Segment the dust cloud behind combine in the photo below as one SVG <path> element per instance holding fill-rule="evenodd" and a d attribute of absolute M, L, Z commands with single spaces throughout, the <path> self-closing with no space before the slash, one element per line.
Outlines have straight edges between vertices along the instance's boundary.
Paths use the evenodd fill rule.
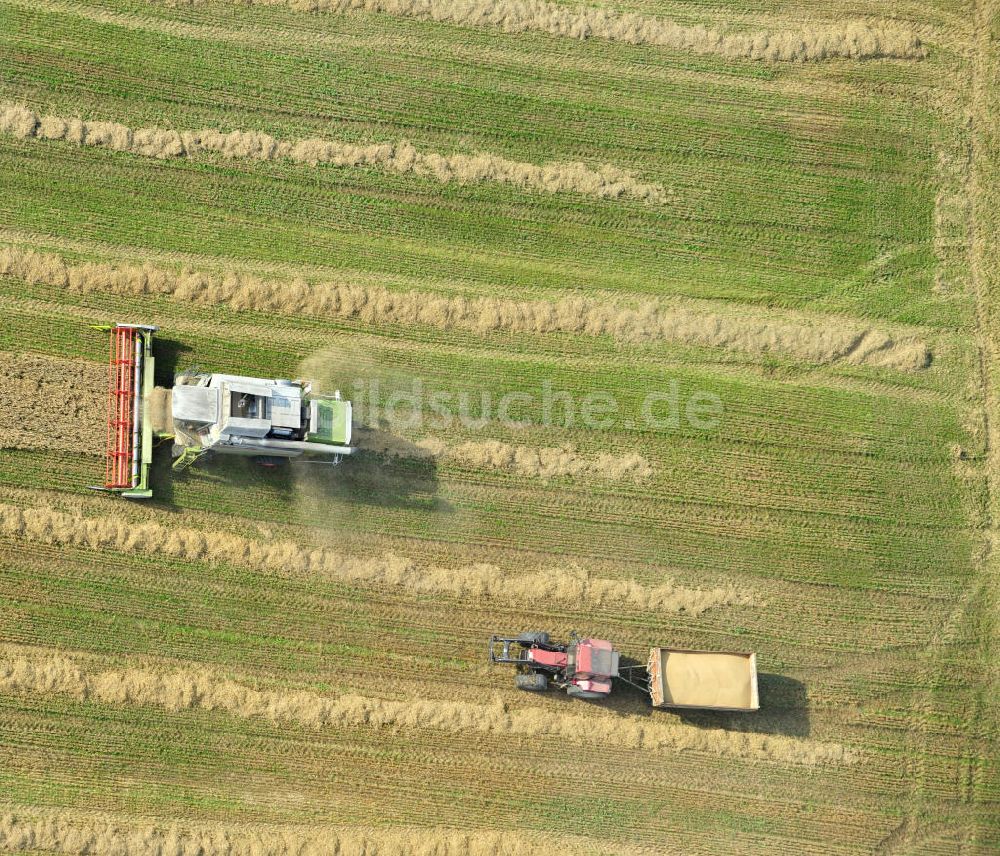
<path fill-rule="evenodd" d="M 11 449 L 67 451 L 94 454 L 101 454 L 105 448 L 108 377 L 106 368 L 93 363 L 31 354 L 0 353 L 0 448 Z"/>
<path fill-rule="evenodd" d="M 518 606 L 533 598 L 564 608 L 617 607 L 654 612 L 700 614 L 712 608 L 754 604 L 753 594 L 729 584 L 699 590 L 669 583 L 646 587 L 633 581 L 591 577 L 585 570 L 561 568 L 516 575 L 485 563 L 453 568 L 422 565 L 409 558 L 391 552 L 368 558 L 350 557 L 325 548 L 302 546 L 289 541 L 259 541 L 218 530 L 204 531 L 152 522 L 134 523 L 114 517 L 86 517 L 42 507 L 24 509 L 8 504 L 0 504 L 0 534 L 45 543 L 170 557 L 183 560 L 223 563 L 282 576 L 311 577 L 347 584 L 394 588 L 412 592 L 459 597 L 466 600 L 487 599 Z"/>
<path fill-rule="evenodd" d="M 322 164 L 348 168 L 375 168 L 388 172 L 428 177 L 443 183 L 469 184 L 491 182 L 511 184 L 527 190 L 550 193 L 571 192 L 608 199 L 627 197 L 658 204 L 668 200 L 669 193 L 659 185 L 640 182 L 632 173 L 607 164 L 592 168 L 580 162 L 554 162 L 539 164 L 515 161 L 484 152 L 443 154 L 419 150 L 407 141 L 357 145 L 343 142 L 313 138 L 291 141 L 280 140 L 261 132 L 236 130 L 227 132 L 211 129 L 180 131 L 157 128 L 134 129 L 118 123 L 38 114 L 23 105 L 8 102 L 0 103 L 0 131 L 22 139 L 59 140 L 155 158 L 193 157 L 205 151 L 231 159 L 247 159 L 263 161 L 286 160 L 317 166 Z"/>
<path fill-rule="evenodd" d="M 362 449 L 401 458 L 426 458 L 451 462 L 463 467 L 491 470 L 546 480 L 561 477 L 576 477 L 643 482 L 651 477 L 654 469 L 645 458 L 635 453 L 620 455 L 605 453 L 591 457 L 570 448 L 534 448 L 509 444 L 498 440 L 472 441 L 450 444 L 436 437 L 427 437 L 411 441 L 402 441 L 394 435 L 380 430 L 361 429 L 356 432 L 357 446 Z"/>
<path fill-rule="evenodd" d="M 917 59 L 927 55 L 918 36 L 906 26 L 888 22 L 877 27 L 861 21 L 775 32 L 724 33 L 701 26 L 685 26 L 660 18 L 585 6 L 569 6 L 544 0 L 228 0 L 241 5 L 286 6 L 296 11 L 337 13 L 368 12 L 516 33 L 532 31 L 581 40 L 591 38 L 734 58 L 777 62 L 814 61 L 837 58 L 863 59 L 884 58 Z M 197 5 L 210 0 L 165 0 L 170 5 Z"/>
<path fill-rule="evenodd" d="M 588 455 L 572 448 L 536 447 L 513 444 L 494 439 L 448 442 L 438 437 L 428 436 L 411 439 L 381 428 L 365 424 L 355 424 L 352 441 L 359 449 L 396 458 L 449 462 L 460 467 L 506 473 L 545 480 L 562 477 L 589 478 L 643 483 L 653 475 L 653 466 L 638 453 Z M 297 376 L 310 381 L 314 389 L 327 393 L 343 388 L 350 380 L 344 368 L 349 366 L 350 376 L 365 378 L 391 397 L 391 390 L 405 390 L 413 378 L 396 368 L 379 364 L 368 350 L 349 344 L 340 344 L 313 354 L 300 365 Z"/>
<path fill-rule="evenodd" d="M 148 822 L 98 813 L 10 807 L 0 813 L 0 850 L 8 852 L 47 851 L 76 856 L 99 854 L 127 854 L 131 856 L 362 856 L 522 856 L 546 856 L 557 853 L 599 854 L 600 848 L 583 838 L 546 835 L 542 833 L 397 827 L 376 828 L 317 825 L 211 825 L 177 821 Z M 625 849 L 623 853 L 636 856 L 649 851 Z"/>
<path fill-rule="evenodd" d="M 444 330 L 606 336 L 630 343 L 668 342 L 761 354 L 776 353 L 819 364 L 841 363 L 884 367 L 913 372 L 929 366 L 932 355 L 926 343 L 912 337 L 899 338 L 850 320 L 780 320 L 747 310 L 737 315 L 667 304 L 650 298 L 626 305 L 615 298 L 600 299 L 580 297 L 551 301 L 439 295 L 420 291 L 392 292 L 382 286 L 267 280 L 236 271 L 217 274 L 189 270 L 171 271 L 143 265 L 93 263 L 69 264 L 59 255 L 9 247 L 0 250 L 0 274 L 68 289 L 77 293 L 110 293 L 124 295 L 163 295 L 179 301 L 202 305 L 225 305 L 235 311 L 258 311 L 290 315 L 356 319 L 368 324 L 421 324 Z"/>
<path fill-rule="evenodd" d="M 349 727 L 427 729 L 456 733 L 515 735 L 587 746 L 595 744 L 611 748 L 642 750 L 657 753 L 687 751 L 751 761 L 770 761 L 801 765 L 849 764 L 859 760 L 855 752 L 839 744 L 800 740 L 782 736 L 708 729 L 679 724 L 666 713 L 654 718 L 586 713 L 566 713 L 540 708 L 511 708 L 499 701 L 489 704 L 425 699 L 391 700 L 354 695 L 326 696 L 306 691 L 290 692 L 260 691 L 201 669 L 162 673 L 141 669 L 88 672 L 66 655 L 6 654 L 0 658 L 0 691 L 11 693 L 53 693 L 107 704 L 156 706 L 172 711 L 197 710 L 217 711 L 240 718 L 263 718 L 276 723 L 286 722 L 313 728 L 338 728 Z"/>

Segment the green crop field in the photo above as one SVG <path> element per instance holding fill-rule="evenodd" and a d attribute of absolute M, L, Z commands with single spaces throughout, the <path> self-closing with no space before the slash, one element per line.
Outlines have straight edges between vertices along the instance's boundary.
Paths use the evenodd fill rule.
<path fill-rule="evenodd" d="M 987 854 L 1000 848 L 998 596 L 1000 592 L 1000 4 L 993 0 L 923 4 L 615 0 L 614 5 L 493 0 L 0 0 L 0 851 L 75 853 L 382 854 Z M 186 369 L 311 380 L 354 401 L 358 451 L 335 468 L 298 462 L 273 470 L 219 455 L 175 474 L 168 442 L 156 447 L 147 503 L 87 490 L 104 479 L 108 337 L 91 326 L 117 322 L 156 324 L 157 384 Z M 761 709 L 753 713 L 653 710 L 639 690 L 622 685 L 602 704 L 516 690 L 510 668 L 486 662 L 490 634 L 531 630 L 612 639 L 628 662 L 644 663 L 650 646 L 757 652 Z"/>

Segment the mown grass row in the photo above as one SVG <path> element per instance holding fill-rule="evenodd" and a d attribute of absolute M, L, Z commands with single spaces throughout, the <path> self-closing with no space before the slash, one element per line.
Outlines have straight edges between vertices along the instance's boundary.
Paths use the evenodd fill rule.
<path fill-rule="evenodd" d="M 267 7 L 244 9 L 235 4 L 210 4 L 181 9 L 139 5 L 126 26 L 87 19 L 88 10 L 113 12 L 117 4 L 34 5 L 29 12 L 15 2 L 12 13 L 21 24 L 14 44 L 33 47 L 31 55 L 15 58 L 26 74 L 51 88 L 53 102 L 73 106 L 70 93 L 105 109 L 120 107 L 148 125 L 160 121 L 154 105 L 172 85 L 178 118 L 199 126 L 223 114 L 283 137 L 293 130 L 309 137 L 332 123 L 344 127 L 348 139 L 366 139 L 372 132 L 369 122 L 412 129 L 422 143 L 439 147 L 461 127 L 469 141 L 497 141 L 507 154 L 548 160 L 555 153 L 622 152 L 630 163 L 645 163 L 655 171 L 670 167 L 673 154 L 735 155 L 755 143 L 762 161 L 808 157 L 810 145 L 820 149 L 831 142 L 819 129 L 802 126 L 795 146 L 779 145 L 797 114 L 811 112 L 843 114 L 844 104 L 818 87 L 814 94 L 793 96 L 772 83 L 798 74 L 756 63 L 683 56 L 624 45 L 542 39 L 528 32 L 516 38 L 392 17 L 308 15 Z M 832 171 L 864 170 L 872 153 L 859 139 L 839 134 L 835 145 L 844 151 L 842 161 L 805 160 Z M 45 34 L 57 35 L 64 52 L 87 65 L 76 71 L 55 65 Z M 873 105 L 859 104 L 833 121 L 878 123 Z M 899 79 L 927 80 L 934 72 L 922 64 L 904 64 Z M 252 89 L 233 84 L 242 79 L 243 62 L 262 70 Z M 130 34 L 122 51 L 113 54 L 88 39 L 123 42 L 123 30 Z M 673 129 L 674 145 L 658 151 L 656 142 L 665 126 Z M 613 125 L 614 116 L 626 111 L 639 121 L 623 128 Z M 231 84 L 213 98 L 206 93 L 215 76 Z M 197 50 L 203 58 L 201 70 L 185 65 L 187 53 Z M 183 22 L 192 29 L 169 34 L 155 30 L 154 20 L 168 29 Z M 141 58 L 150 74 L 141 78 L 134 76 L 135 61 Z M 666 99 L 673 108 L 669 117 L 655 116 Z M 740 122 L 711 122 L 725 110 Z M 707 141 L 701 131 L 711 125 L 720 132 Z M 898 150 L 900 138 L 886 133 L 883 139 Z M 94 80 L 95 64 L 108 74 L 104 80 Z M 884 72 L 895 74 L 895 63 L 879 63 Z"/>
<path fill-rule="evenodd" d="M 515 285 L 554 295 L 581 288 L 741 300 L 797 307 L 840 290 L 844 278 L 854 279 L 871 258 L 854 256 L 860 247 L 858 235 L 824 236 L 776 224 L 742 231 L 735 241 L 720 240 L 713 222 L 683 221 L 674 214 L 634 209 L 634 218 L 659 221 L 644 234 L 575 216 L 569 210 L 590 204 L 567 199 L 541 202 L 520 197 L 513 205 L 532 212 L 530 220 L 515 212 L 510 195 L 493 188 L 447 188 L 444 195 L 481 197 L 473 208 L 462 203 L 444 206 L 432 201 L 432 180 L 389 176 L 288 165 L 217 165 L 194 162 L 149 163 L 146 159 L 75 148 L 71 144 L 3 143 L 0 164 L 14 173 L 4 212 L 9 222 L 31 230 L 171 250 L 234 256 L 251 253 L 260 260 L 325 264 L 374 273 L 461 278 L 471 271 L 481 294 Z M 917 269 L 878 270 L 860 275 L 859 287 L 870 276 L 906 276 L 905 296 L 879 291 L 899 305 L 866 306 L 863 288 L 851 288 L 845 309 L 906 322 L 919 322 L 956 308 L 929 295 L 933 254 L 928 244 Z M 57 187 L 71 173 L 78 195 L 74 211 L 60 205 Z M 749 245 L 757 246 L 756 258 L 770 257 L 762 268 L 745 260 Z M 815 257 L 814 252 L 838 253 L 837 243 L 848 258 Z M 769 241 L 775 252 L 759 251 Z M 961 323 L 952 313 L 951 326 Z"/>
<path fill-rule="evenodd" d="M 622 152 L 622 162 L 678 188 L 678 202 L 661 211 L 638 205 L 595 205 L 574 200 L 540 200 L 487 187 L 444 190 L 447 206 L 425 204 L 442 189 L 410 180 L 343 172 L 254 167 L 255 183 L 241 182 L 242 169 L 196 167 L 110 164 L 134 175 L 128 194 L 156 239 L 145 241 L 120 222 L 102 233 L 115 241 L 193 249 L 151 202 L 175 199 L 171 214 L 195 224 L 214 208 L 216 238 L 208 252 L 276 259 L 292 251 L 302 261 L 326 261 L 367 270 L 407 270 L 423 275 L 470 277 L 469 265 L 454 264 L 455 257 L 478 255 L 477 284 L 555 289 L 598 284 L 635 291 L 696 294 L 790 305 L 827 297 L 831 308 L 909 320 L 941 319 L 941 305 L 929 295 L 933 151 L 914 139 L 934 139 L 940 132 L 937 121 L 916 103 L 872 101 L 860 108 L 822 97 L 807 105 L 782 96 L 748 110 L 745 90 L 705 99 L 697 75 L 672 89 L 667 110 L 661 84 L 636 92 L 634 79 L 620 84 L 634 94 L 594 110 L 595 85 L 584 86 L 562 101 L 538 94 L 536 104 L 502 92 L 524 90 L 516 74 L 467 93 L 447 83 L 414 85 L 414 68 L 404 68 L 388 84 L 401 99 L 398 118 L 387 115 L 395 97 L 388 91 L 373 95 L 373 81 L 409 52 L 372 48 L 371 69 L 359 68 L 361 55 L 348 39 L 341 46 L 352 58 L 318 64 L 301 51 L 240 48 L 98 26 L 70 16 L 11 10 L 23 25 L 23 43 L 9 45 L 18 72 L 7 94 L 45 89 L 60 109 L 113 102 L 127 90 L 94 82 L 97 68 L 103 81 L 124 80 L 132 97 L 116 120 L 249 125 L 287 134 L 289 125 L 315 129 L 314 115 L 336 102 L 347 115 L 370 115 L 347 98 L 379 107 L 379 115 L 354 124 L 355 133 L 371 136 L 372 122 L 421 142 L 419 124 L 438 129 L 432 143 L 439 148 L 463 148 L 473 128 L 481 147 L 519 157 L 608 159 L 608 152 Z M 274 87 L 220 110 L 206 106 L 249 66 L 270 69 Z M 86 72 L 75 79 L 51 78 L 56 61 L 43 53 L 55 27 L 65 51 L 75 45 Z M 783 117 L 798 113 L 834 115 L 842 130 L 813 139 Z M 91 220 L 91 235 L 110 211 L 105 192 L 79 201 Z M 320 259 L 310 225 L 320 222 L 341 234 Z M 266 217 L 268 230 L 230 223 L 221 208 Z M 164 170 L 185 189 L 179 209 L 176 189 L 147 187 L 151 175 Z M 152 66 L 141 82 L 113 64 L 140 56 Z M 30 225 L 54 233 L 75 231 L 48 218 Z M 274 10 L 209 10 L 199 14 L 274 15 Z M 526 129 L 538 148 L 515 140 L 502 150 L 516 128 Z M 47 145 L 45 172 L 58 174 L 60 157 Z M 326 193 L 337 192 L 336 216 L 316 191 L 317 179 Z M 429 25 L 395 21 L 417 41 Z M 857 159 L 857 171 L 824 171 L 817 163 L 847 164 Z M 565 149 L 568 127 L 592 136 Z M 17 191 L 34 195 L 45 189 L 25 176 Z M 877 288 L 875 301 L 863 286 L 890 279 L 894 289 Z M 421 106 L 443 112 L 413 126 Z M 345 26 L 369 27 L 357 16 L 334 18 Z M 146 115 L 134 113 L 137 89 L 149 106 Z M 121 43 L 127 32 L 129 48 L 124 54 L 99 47 Z M 866 265 L 888 253 L 896 260 L 867 271 Z M 293 92 L 308 92 L 308 104 L 288 103 Z M 575 269 L 545 263 L 552 259 L 576 259 Z M 226 197 L 219 201 L 216 176 L 225 175 Z M 962 313 L 949 308 L 949 323 L 962 323 Z M 714 149 L 718 139 L 730 139 L 732 148 Z M 622 136 L 622 128 L 634 128 L 634 143 Z M 845 290 L 843 281 L 861 277 L 856 286 Z M 278 194 L 264 188 L 273 181 L 283 188 Z M 371 245 L 371 234 L 379 235 L 380 252 Z"/>
<path fill-rule="evenodd" d="M 82 294 L 59 287 L 0 276 L 0 297 L 6 296 L 7 311 L 18 314 L 12 328 L 32 323 L 31 315 L 92 318 L 100 322 L 132 312 L 141 301 L 145 318 L 156 321 L 167 338 L 174 337 L 179 358 L 210 348 L 205 332 L 224 339 L 251 339 L 255 347 L 276 342 L 300 360 L 328 348 L 341 349 L 357 364 L 358 374 L 393 368 L 392 364 L 382 367 L 366 340 L 346 341 L 347 335 L 377 336 L 380 351 L 388 347 L 471 356 L 486 353 L 508 361 L 544 359 L 584 368 L 597 363 L 603 373 L 615 371 L 627 379 L 631 366 L 653 364 L 663 367 L 688 364 L 749 373 L 772 380 L 810 386 L 874 387 L 888 395 L 962 398 L 973 361 L 971 337 L 965 332 L 948 332 L 922 327 L 869 322 L 859 318 L 830 318 L 814 311 L 786 317 L 778 313 L 756 313 L 749 317 L 774 323 L 790 341 L 773 345 L 774 350 L 753 350 L 755 343 L 736 340 L 726 347 L 701 346 L 670 339 L 633 340 L 626 331 L 623 336 L 465 329 L 440 317 L 436 323 L 403 323 L 370 306 L 359 317 L 298 315 L 291 309 L 282 312 L 232 308 L 225 303 L 186 302 L 179 296 L 116 294 L 113 283 Z M 810 343 L 813 326 L 835 335 L 843 327 L 860 332 L 870 330 L 901 343 L 920 342 L 931 351 L 931 367 L 912 371 L 835 359 L 825 365 L 794 354 L 808 345 L 796 341 L 795 329 L 800 329 L 805 343 Z M 218 278 L 245 273 L 241 267 L 217 269 L 209 257 L 160 259 L 132 251 L 158 268 L 170 272 L 188 269 Z M 122 253 L 106 245 L 81 245 L 94 250 L 82 254 L 77 243 L 55 253 L 72 266 L 118 263 Z M 716 316 L 739 325 L 741 314 L 737 306 L 723 302 L 679 302 L 677 310 L 706 313 L 706 329 Z M 307 270 L 305 282 L 320 290 L 326 284 L 368 286 L 367 278 L 355 273 Z M 430 290 L 405 281 L 392 283 L 387 292 L 449 298 L 468 297 L 463 291 L 453 292 L 453 284 L 434 283 Z M 292 287 L 295 269 L 263 278 L 281 287 Z M 71 329 L 65 329 L 49 347 L 68 346 Z M 588 305 L 607 296 L 599 293 L 585 295 Z M 42 238 L 29 243 L 44 250 L 50 245 Z M 488 319 L 502 312 L 483 309 Z M 665 311 L 675 304 L 655 302 Z M 78 347 L 90 350 L 81 335 Z M 18 248 L 27 236 L 19 232 Z M 816 346 L 817 360 L 824 349 Z"/>
<path fill-rule="evenodd" d="M 292 522 L 303 518 L 341 535 L 360 525 L 384 536 L 445 539 L 491 547 L 511 539 L 525 549 L 602 558 L 613 544 L 623 562 L 673 566 L 688 574 L 714 566 L 719 572 L 829 581 L 872 587 L 932 588 L 963 577 L 971 546 L 962 529 L 977 488 L 955 477 L 952 445 L 969 442 L 951 405 L 901 401 L 836 389 L 802 389 L 693 367 L 631 370 L 567 367 L 554 358 L 510 359 L 496 352 L 489 361 L 441 350 L 402 349 L 387 340 L 373 340 L 368 355 L 391 378 L 420 376 L 428 389 L 466 390 L 474 403 L 480 390 L 538 394 L 544 383 L 579 394 L 595 389 L 613 391 L 623 412 L 606 431 L 532 429 L 521 436 L 490 427 L 484 432 L 444 432 L 450 442 L 491 436 L 532 446 L 558 446 L 568 441 L 589 454 L 608 449 L 641 452 L 657 469 L 649 485 L 558 482 L 562 496 L 555 500 L 545 482 L 440 464 L 362 459 L 338 470 L 332 480 L 310 480 L 311 506 L 293 502 L 297 487 L 288 477 L 269 481 L 238 464 L 221 462 L 201 473 L 179 478 L 157 469 L 159 496 L 184 507 L 248 513 L 239 487 L 260 496 L 252 516 Z M 666 389 L 677 380 L 683 393 L 704 388 L 718 394 L 725 406 L 720 425 L 712 431 L 692 431 L 689 426 L 653 431 L 629 430 L 624 421 L 638 412 L 643 391 Z M 233 350 L 223 323 L 219 340 L 184 340 L 184 363 L 280 376 L 293 374 L 298 354 L 279 354 L 244 338 L 241 351 Z M 31 340 L 56 349 L 52 316 L 22 316 L 0 347 L 11 349 Z M 69 350 L 103 360 L 104 339 L 68 318 L 58 337 L 66 336 Z M 80 461 L 58 483 L 73 488 L 97 478 L 97 462 Z M 29 469 L 10 473 L 21 485 L 37 484 Z M 710 543 L 726 537 L 728 547 L 720 559 Z M 53 479 L 51 468 L 41 467 L 43 479 Z"/>
<path fill-rule="evenodd" d="M 10 799 L 45 804 L 73 804 L 131 814 L 181 814 L 197 821 L 223 820 L 237 812 L 245 821 L 361 823 L 425 825 L 429 815 L 444 825 L 467 827 L 472 816 L 480 827 L 507 828 L 513 823 L 524 828 L 601 835 L 605 840 L 677 846 L 687 839 L 686 852 L 700 852 L 710 845 L 713 815 L 729 811 L 735 826 L 747 807 L 758 821 L 759 847 L 793 836 L 805 841 L 825 840 L 846 817 L 852 829 L 843 852 L 870 837 L 870 825 L 885 823 L 861 805 L 844 806 L 833 815 L 815 811 L 805 818 L 787 810 L 788 800 L 757 800 L 740 808 L 739 797 L 720 795 L 712 801 L 693 778 L 690 758 L 668 759 L 659 770 L 649 768 L 641 752 L 609 754 L 598 749 L 575 759 L 560 751 L 536 753 L 521 740 L 411 739 L 410 735 L 355 729 L 341 735 L 275 728 L 264 724 L 233 723 L 220 715 L 117 708 L 49 699 L 3 699 L 2 717 L 15 762 L 1 774 Z M 515 800 L 478 775 L 484 752 L 492 759 L 489 776 L 519 782 Z M 603 806 L 582 828 L 577 812 L 566 810 L 585 801 Z M 420 787 L 421 802 L 399 797 L 413 787 Z M 130 775 L 132 785 L 124 791 L 115 778 Z M 54 727 L 38 730 L 37 721 L 51 717 Z M 791 778 L 808 786 L 808 777 L 790 772 Z M 99 769 L 92 768 L 95 757 L 106 759 Z"/>

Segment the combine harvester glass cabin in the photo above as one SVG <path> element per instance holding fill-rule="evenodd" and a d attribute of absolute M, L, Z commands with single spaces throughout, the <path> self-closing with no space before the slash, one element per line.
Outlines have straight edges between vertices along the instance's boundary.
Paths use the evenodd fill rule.
<path fill-rule="evenodd" d="M 247 456 L 272 466 L 292 458 L 308 456 L 334 463 L 351 453 L 352 403 L 341 399 L 339 391 L 331 396 L 314 394 L 309 383 L 282 379 L 268 379 L 192 371 L 176 375 L 173 389 L 154 387 L 153 325 L 118 324 L 97 328 L 109 332 L 110 340 L 106 475 L 104 484 L 95 488 L 115 492 L 127 498 L 151 498 L 149 479 L 154 439 L 173 439 L 174 470 L 182 470 L 209 452 Z"/>

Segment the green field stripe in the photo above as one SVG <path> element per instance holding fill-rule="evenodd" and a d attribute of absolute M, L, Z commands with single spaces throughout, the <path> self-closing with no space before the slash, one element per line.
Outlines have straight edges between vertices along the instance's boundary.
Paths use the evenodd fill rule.
<path fill-rule="evenodd" d="M 210 352 L 233 353 L 221 343 L 236 340 L 261 354 L 253 359 L 269 360 L 278 376 L 299 370 L 294 361 L 328 349 L 352 351 L 359 376 L 415 365 L 430 380 L 441 358 L 463 360 L 484 370 L 484 356 L 510 364 L 547 365 L 555 362 L 578 370 L 616 376 L 615 389 L 629 384 L 630 371 L 620 363 L 624 346 L 633 366 L 657 366 L 686 374 L 688 365 L 742 382 L 754 375 L 803 387 L 855 389 L 869 399 L 878 394 L 934 402 L 935 397 L 957 398 L 957 386 L 973 364 L 972 343 L 967 333 L 942 334 L 916 327 L 889 332 L 904 339 L 915 338 L 929 344 L 934 358 L 929 370 L 909 371 L 841 362 L 819 365 L 779 353 L 754 354 L 729 348 L 686 345 L 675 341 L 624 342 L 613 336 L 484 332 L 418 324 L 388 323 L 344 317 L 313 317 L 243 309 L 234 311 L 224 304 L 203 305 L 158 295 L 143 295 L 142 319 L 161 327 L 162 349 L 177 348 L 179 357 L 197 359 L 203 366 L 231 362 L 239 356 L 220 357 Z M 70 337 L 90 355 L 94 339 L 84 322 L 106 323 L 109 318 L 133 318 L 137 296 L 97 292 L 77 294 L 61 288 L 0 277 L 0 295 L 11 322 L 2 343 L 29 336 L 38 352 L 71 354 Z M 865 330 L 864 320 L 816 315 L 805 318 L 834 329 L 846 323 Z M 59 338 L 34 332 L 34 328 L 50 326 L 57 317 L 62 328 Z M 739 319 L 739 308 L 731 305 L 718 309 L 724 316 Z M 246 371 L 253 375 L 265 370 L 265 362 Z M 287 357 L 274 357 L 276 346 L 288 353 Z"/>
<path fill-rule="evenodd" d="M 570 127 L 585 136 L 564 153 L 568 160 L 620 150 L 628 164 L 678 190 L 679 201 L 661 217 L 641 216 L 635 211 L 607 216 L 607 206 L 562 207 L 560 219 L 589 220 L 608 234 L 593 234 L 560 258 L 585 258 L 589 249 L 618 234 L 614 252 L 619 262 L 633 256 L 629 288 L 734 297 L 801 306 L 804 299 L 826 299 L 883 317 L 940 319 L 945 311 L 957 319 L 959 310 L 930 296 L 929 235 L 933 152 L 913 140 L 940 137 L 940 129 L 917 98 L 843 103 L 818 89 L 813 99 L 769 93 L 767 102 L 746 108 L 746 81 L 707 84 L 692 73 L 666 90 L 672 108 L 662 110 L 665 88 L 659 79 L 637 90 L 633 73 L 618 84 L 629 96 L 616 98 L 604 75 L 554 99 L 551 73 L 540 81 L 533 101 L 522 84 L 524 65 L 511 64 L 476 91 L 440 81 L 442 48 L 418 68 L 407 65 L 394 79 L 385 77 L 411 53 L 372 45 L 370 58 L 346 37 L 341 44 L 352 60 L 315 62 L 312 55 L 288 47 L 272 50 L 188 40 L 94 24 L 71 16 L 17 10 L 25 41 L 16 57 L 35 56 L 42 69 L 58 67 L 42 53 L 54 29 L 64 35 L 59 44 L 75 46 L 86 69 L 100 68 L 102 81 L 115 81 L 125 56 L 98 48 L 127 36 L 133 49 L 164 64 L 127 83 L 128 93 L 149 87 L 142 100 L 111 91 L 98 92 L 94 105 L 119 103 L 131 113 L 108 118 L 162 124 L 165 110 L 177 126 L 219 123 L 214 79 L 223 87 L 248 65 L 270 69 L 273 87 L 246 104 L 225 104 L 226 113 L 251 126 L 286 133 L 290 126 L 314 130 L 325 105 L 343 105 L 349 92 L 360 103 L 326 118 L 341 136 L 370 139 L 371 123 L 449 150 L 476 129 L 483 147 L 527 159 L 552 157 Z M 77 103 L 60 102 L 69 110 L 92 96 L 93 72 L 74 81 L 33 79 L 25 67 L 25 85 L 76 93 Z M 798 116 L 835 115 L 837 132 L 814 137 Z M 467 188 L 455 196 L 456 205 L 488 198 L 494 208 L 511 195 Z M 261 10 L 210 9 L 185 14 L 253 19 Z M 521 225 L 518 241 L 521 257 L 544 252 Z M 640 254 L 639 243 L 656 241 L 666 224 L 673 236 L 668 246 Z M 425 25 L 379 19 L 378 25 L 423 34 Z M 365 16 L 336 16 L 338 25 L 366 32 Z M 421 106 L 443 112 L 412 127 Z M 408 100 L 398 108 L 411 124 L 392 117 L 391 108 L 405 92 Z M 536 217 L 553 203 L 527 202 Z M 184 51 L 199 55 L 197 79 Z M 894 263 L 867 270 L 888 251 Z M 660 284 L 644 283 L 642 272 L 659 274 Z M 595 92 L 606 92 L 607 102 L 595 111 Z M 232 208 L 249 212 L 262 203 L 248 201 Z M 245 242 L 259 253 L 266 244 L 258 238 Z M 303 92 L 306 103 L 289 102 L 289 93 Z M 384 222 L 376 231 L 386 240 L 392 225 Z M 284 26 L 303 16 L 277 14 Z M 462 129 L 452 127 L 447 117 L 463 116 Z M 825 174 L 820 164 L 837 164 L 837 174 Z M 434 215 L 425 211 L 416 223 L 429 222 Z M 443 274 L 445 259 L 438 256 L 436 271 Z M 378 117 L 369 115 L 373 104 L 381 105 Z M 336 101 L 328 87 L 337 79 Z M 371 95 L 382 80 L 382 97 Z M 560 270 L 548 277 L 555 288 Z"/>
<path fill-rule="evenodd" d="M 304 519 L 335 534 L 361 531 L 382 537 L 427 539 L 487 550 L 509 544 L 551 555 L 601 560 L 613 555 L 631 565 L 650 563 L 696 574 L 699 569 L 725 576 L 773 578 L 865 588 L 934 593 L 967 576 L 973 535 L 961 529 L 907 527 L 891 522 L 825 518 L 794 511 L 773 512 L 675 502 L 645 507 L 581 491 L 553 503 L 543 487 L 482 486 L 479 480 L 439 482 L 426 476 L 414 478 L 401 471 L 392 479 L 371 472 L 351 473 L 321 487 L 320 500 Z M 290 480 L 269 478 L 241 461 L 218 461 L 208 470 L 177 479 L 154 466 L 153 480 L 160 502 L 194 511 L 200 509 L 290 523 L 298 522 L 301 512 L 294 502 Z M 98 463 L 69 456 L 16 452 L 5 455 L 4 482 L 29 487 L 43 485 L 80 492 Z M 248 493 L 254 496 L 252 511 L 245 500 Z"/>

